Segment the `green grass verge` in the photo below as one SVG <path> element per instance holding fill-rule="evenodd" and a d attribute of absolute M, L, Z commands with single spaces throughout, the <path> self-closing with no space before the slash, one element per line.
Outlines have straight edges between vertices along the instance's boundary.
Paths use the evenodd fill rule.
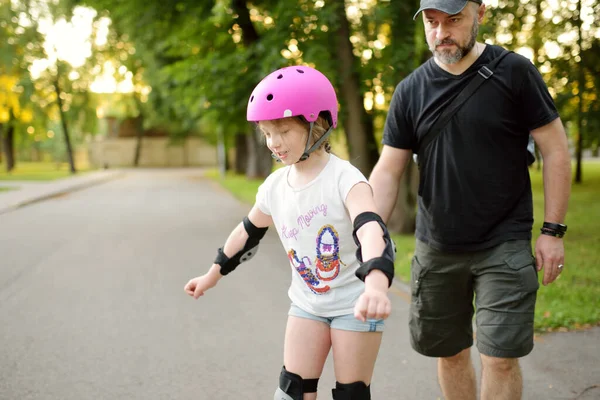
<path fill-rule="evenodd" d="M 205 173 L 205 176 L 216 181 L 226 189 L 231 192 L 234 197 L 250 205 L 254 204 L 258 188 L 263 181 L 262 179 L 248 179 L 242 175 L 237 175 L 232 172 L 228 172 L 224 178 L 220 176 L 219 170 L 211 169 Z"/>
<path fill-rule="evenodd" d="M 13 170 L 9 173 L 7 172 L 4 164 L 0 165 L 0 181 L 49 181 L 66 177 L 71 176 L 68 164 L 66 163 L 29 162 L 18 162 Z M 89 171 L 89 169 L 78 169 L 77 173 L 84 173 Z"/>
<path fill-rule="evenodd" d="M 14 190 L 18 188 L 15 187 L 0 187 L 0 192 Z"/>
<path fill-rule="evenodd" d="M 567 221 L 569 228 L 564 240 L 565 248 L 565 271 L 552 285 L 540 287 L 535 318 L 535 327 L 538 332 L 565 329 L 575 329 L 598 324 L 600 319 L 600 163 L 590 162 L 583 165 L 583 184 L 573 184 Z M 216 170 L 209 172 L 208 176 L 216 180 L 239 199 L 250 204 L 254 202 L 256 191 L 262 180 L 248 180 L 244 177 L 231 174 L 222 179 Z M 408 283 L 410 276 L 410 264 L 414 251 L 415 239 L 412 235 L 393 235 L 397 248 L 396 272 L 399 279 Z M 534 237 L 532 243 L 533 248 L 543 219 L 543 194 L 542 173 L 531 169 L 531 174 L 534 202 Z"/>

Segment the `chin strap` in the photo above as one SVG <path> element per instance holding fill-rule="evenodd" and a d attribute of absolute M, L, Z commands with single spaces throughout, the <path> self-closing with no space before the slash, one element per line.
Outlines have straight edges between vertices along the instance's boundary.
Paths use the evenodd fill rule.
<path fill-rule="evenodd" d="M 309 126 L 310 126 L 304 153 L 303 153 L 298 162 L 304 161 L 309 158 L 310 154 L 320 147 L 322 143 L 326 140 L 332 131 L 332 126 L 330 126 L 328 130 L 309 148 L 310 139 L 312 136 L 312 130 L 314 126 L 314 122 L 309 122 Z"/>

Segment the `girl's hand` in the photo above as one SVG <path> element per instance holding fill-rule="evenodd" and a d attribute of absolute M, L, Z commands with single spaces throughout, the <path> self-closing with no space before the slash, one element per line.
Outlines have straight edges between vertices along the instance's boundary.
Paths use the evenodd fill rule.
<path fill-rule="evenodd" d="M 391 303 L 387 294 L 387 290 L 372 289 L 366 288 L 365 292 L 359 297 L 354 309 L 354 314 L 356 318 L 364 322 L 368 319 L 376 319 L 376 320 L 388 318 L 391 312 Z"/>
<path fill-rule="evenodd" d="M 185 285 L 184 289 L 187 294 L 197 299 L 204 294 L 204 292 L 211 288 L 215 286 L 220 278 L 213 273 L 210 272 L 206 274 L 192 279 Z"/>

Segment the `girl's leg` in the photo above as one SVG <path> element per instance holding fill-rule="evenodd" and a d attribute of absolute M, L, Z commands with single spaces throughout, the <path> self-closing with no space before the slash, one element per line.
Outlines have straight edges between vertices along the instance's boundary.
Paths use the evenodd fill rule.
<path fill-rule="evenodd" d="M 366 386 L 370 385 L 375 364 L 382 338 L 382 332 L 360 332 L 335 329 L 331 329 L 331 336 L 333 353 L 334 367 L 337 384 L 350 384 L 363 381 Z"/>
<path fill-rule="evenodd" d="M 298 375 L 304 379 L 314 379 L 320 377 L 328 354 L 331 346 L 331 342 L 330 329 L 327 323 L 305 318 L 289 316 L 286 329 L 284 349 L 284 365 L 287 371 Z M 317 397 L 317 393 L 304 393 L 304 400 L 315 400 Z"/>

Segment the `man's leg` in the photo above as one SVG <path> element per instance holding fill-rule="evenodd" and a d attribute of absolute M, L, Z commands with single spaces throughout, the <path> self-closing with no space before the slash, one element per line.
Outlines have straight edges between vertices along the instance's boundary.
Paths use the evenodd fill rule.
<path fill-rule="evenodd" d="M 482 367 L 481 400 L 520 400 L 522 396 L 522 377 L 519 363 L 517 358 L 498 358 L 486 356 L 481 354 Z"/>
<path fill-rule="evenodd" d="M 469 350 L 473 343 L 472 319 L 473 313 L 473 293 L 471 269 L 471 255 L 440 252 L 417 240 L 416 248 L 411 267 L 411 285 L 412 293 L 409 323 L 412 348 L 426 356 L 439 358 L 438 365 L 439 381 L 446 399 L 474 400 L 476 396 L 476 385 L 474 369 L 471 363 Z"/>
<path fill-rule="evenodd" d="M 533 348 L 533 330 L 536 293 L 539 287 L 535 262 L 531 252 L 531 243 L 527 240 L 506 242 L 492 249 L 484 257 L 476 262 L 474 268 L 477 317 L 477 346 L 481 355 L 482 369 L 481 400 L 521 400 L 523 385 L 518 359 L 530 353 Z"/>
<path fill-rule="evenodd" d="M 470 356 L 470 349 L 465 349 L 456 355 L 451 357 L 438 358 L 438 378 L 445 400 L 476 400 L 476 382 L 475 371 L 472 364 Z"/>

